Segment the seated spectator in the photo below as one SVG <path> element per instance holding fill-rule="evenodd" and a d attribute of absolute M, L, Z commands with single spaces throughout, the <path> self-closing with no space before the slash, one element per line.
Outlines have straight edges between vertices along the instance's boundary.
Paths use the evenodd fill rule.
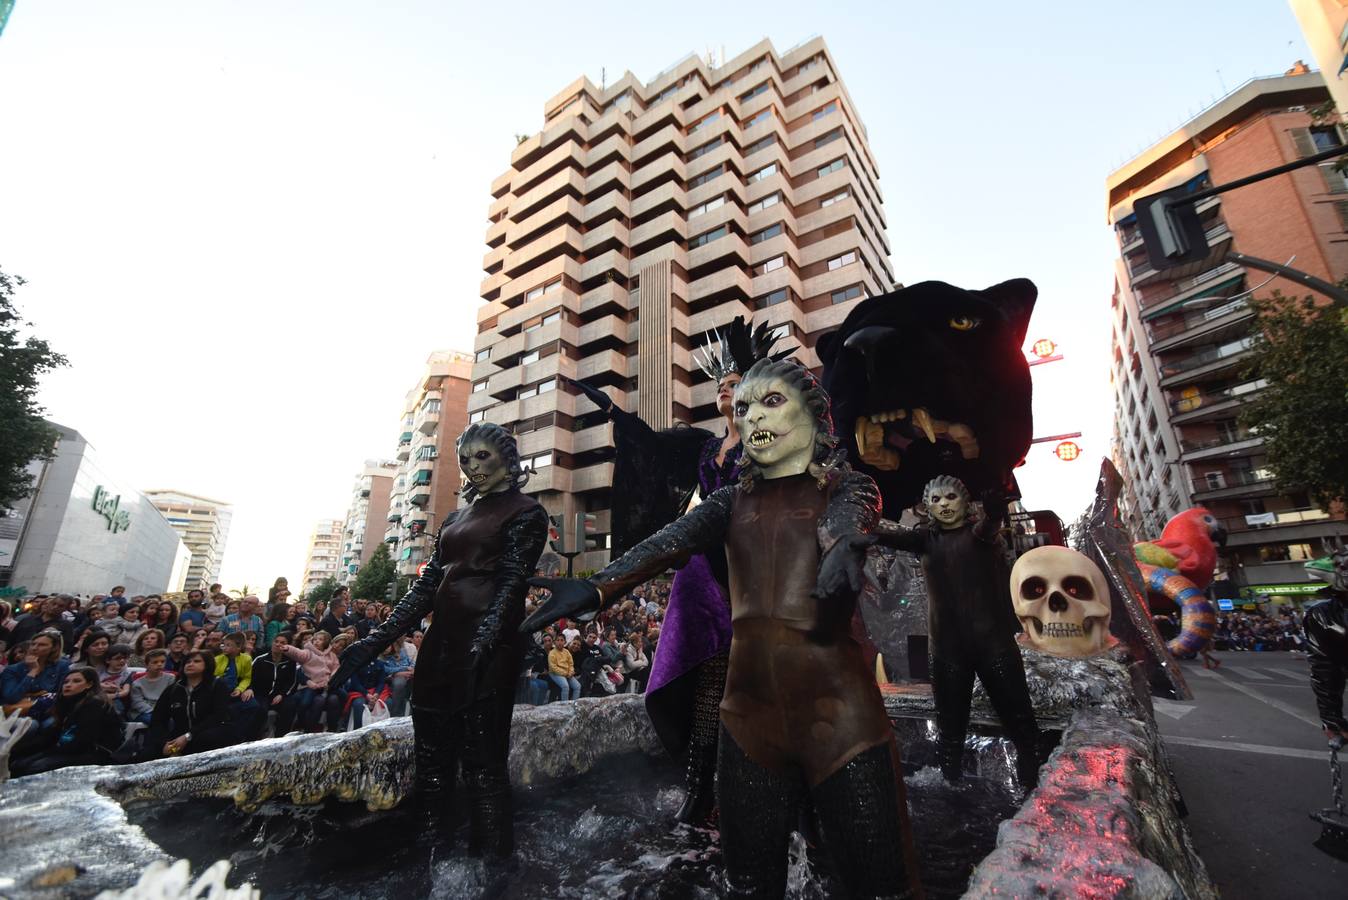
<path fill-rule="evenodd" d="M 626 690 L 633 693 L 642 693 L 645 689 L 645 684 L 649 674 L 649 660 L 644 651 L 644 638 L 640 631 L 632 634 L 624 648 L 622 670 L 627 682 Z"/>
<path fill-rule="evenodd" d="M 232 601 L 227 595 L 217 592 L 212 592 L 204 608 L 205 620 L 208 625 L 218 628 L 220 623 L 229 612 L 229 604 L 232 602 L 237 604 L 237 601 Z"/>
<path fill-rule="evenodd" d="M 293 621 L 297 613 L 294 607 L 286 603 L 277 603 L 272 607 L 263 631 L 263 642 L 260 646 L 263 651 L 268 650 L 275 636 L 284 631 L 293 630 Z"/>
<path fill-rule="evenodd" d="M 140 759 L 156 759 L 165 756 L 196 753 L 229 745 L 233 736 L 229 715 L 229 687 L 214 677 L 215 663 L 211 653 L 195 650 L 190 652 L 176 681 L 164 691 L 154 708 Z"/>
<path fill-rule="evenodd" d="M 352 730 L 363 726 L 366 709 L 375 710 L 378 704 L 383 704 L 385 713 L 390 692 L 387 686 L 384 666 L 381 659 L 376 658 L 351 677 L 343 687 L 346 694 L 344 717 L 349 714 Z"/>
<path fill-rule="evenodd" d="M 132 668 L 146 669 L 146 654 L 152 650 L 167 649 L 164 632 L 157 628 L 147 628 L 141 632 L 132 644 L 132 651 L 129 664 Z"/>
<path fill-rule="evenodd" d="M 558 687 L 560 694 L 560 699 L 564 701 L 576 699 L 580 696 L 580 683 L 575 677 L 574 659 L 562 640 L 558 640 L 558 645 L 548 652 L 548 663 L 549 679 Z"/>
<path fill-rule="evenodd" d="M 100 680 L 106 669 L 106 659 L 108 651 L 113 642 L 110 635 L 98 627 L 94 627 L 84 633 L 77 648 L 71 657 L 72 664 L 92 667 L 99 672 Z"/>
<path fill-rule="evenodd" d="M 134 605 L 129 605 L 122 609 L 117 625 L 119 630 L 118 635 L 114 636 L 117 643 L 132 645 L 137 637 L 148 627 L 140 621 L 140 609 Z"/>
<path fill-rule="evenodd" d="M 321 721 L 326 719 L 328 730 L 335 731 L 339 729 L 345 696 L 338 690 L 328 691 L 329 681 L 339 664 L 338 655 L 351 642 L 344 635 L 332 640 L 327 632 L 317 631 L 308 643 L 308 648 L 284 647 L 285 656 L 299 664 L 304 674 L 306 684 L 297 694 L 297 716 L 300 727 L 313 731 L 319 730 Z"/>
<path fill-rule="evenodd" d="M 548 653 L 553 647 L 551 636 L 543 635 L 541 645 L 531 641 L 527 643 L 524 655 L 522 676 L 524 693 L 523 700 L 534 706 L 544 705 L 548 699 Z"/>
<path fill-rule="evenodd" d="M 70 766 L 103 764 L 111 761 L 111 754 L 122 744 L 122 722 L 107 704 L 96 672 L 89 667 L 77 667 L 67 673 L 62 683 L 60 696 L 55 702 L 54 713 L 50 726 L 30 730 L 12 750 L 8 766 L 13 777 L 26 776 Z"/>
<path fill-rule="evenodd" d="M 166 671 L 167 651 L 163 649 L 151 649 L 145 652 L 145 672 L 135 677 L 132 683 L 129 698 L 129 710 L 126 717 L 130 721 L 149 725 L 154 708 L 159 699 L 175 679 L 173 673 Z"/>
<path fill-rule="evenodd" d="M 225 616 L 220 625 L 219 630 L 226 634 L 237 633 L 255 633 L 260 637 L 264 631 L 264 626 L 261 616 L 257 614 L 258 598 L 250 595 L 235 603 L 230 603 L 232 610 Z"/>
<path fill-rule="evenodd" d="M 587 630 L 583 643 L 577 642 L 576 652 L 578 677 L 582 687 L 582 696 L 591 696 L 603 693 L 596 684 L 604 662 L 603 654 L 598 642 L 598 635 L 592 630 Z"/>
<path fill-rule="evenodd" d="M 40 632 L 27 643 L 23 657 L 0 672 L 0 702 L 6 715 L 18 709 L 29 711 L 40 698 L 54 698 L 61 689 L 71 665 L 62 657 L 62 637 L 57 629 L 49 629 Z"/>
<path fill-rule="evenodd" d="M 188 591 L 187 605 L 181 612 L 178 619 L 178 629 L 188 637 L 190 643 L 206 623 L 205 609 L 206 603 L 203 592 L 199 590 Z"/>
<path fill-rule="evenodd" d="M 124 719 L 129 708 L 130 691 L 133 675 L 128 666 L 131 647 L 124 644 L 115 644 L 108 651 L 105 669 L 100 678 L 101 686 L 108 703 L 120 719 Z"/>
<path fill-rule="evenodd" d="M 276 721 L 273 733 L 278 736 L 287 734 L 293 726 L 296 709 L 296 692 L 299 686 L 299 672 L 296 663 L 288 657 L 285 651 L 290 646 L 292 633 L 283 631 L 273 635 L 269 652 L 252 659 L 252 689 L 260 712 L 253 727 L 253 736 L 260 736 L 265 729 L 267 713 L 275 711 Z"/>
<path fill-rule="evenodd" d="M 398 636 L 381 657 L 390 693 L 388 704 L 390 715 L 396 717 L 405 715 L 407 700 L 410 694 L 414 669 L 414 659 L 407 651 L 407 642 L 404 636 Z"/>
<path fill-rule="evenodd" d="M 64 619 L 65 601 L 56 597 L 47 597 L 36 610 L 17 617 L 10 629 L 9 643 L 16 644 L 25 641 L 31 641 L 39 632 L 51 628 L 60 632 L 63 647 L 74 647 L 74 637 L 72 625 Z"/>
<path fill-rule="evenodd" d="M 168 642 L 168 653 L 165 670 L 176 675 L 181 672 L 182 665 L 191 649 L 189 637 L 185 632 L 179 631 Z"/>

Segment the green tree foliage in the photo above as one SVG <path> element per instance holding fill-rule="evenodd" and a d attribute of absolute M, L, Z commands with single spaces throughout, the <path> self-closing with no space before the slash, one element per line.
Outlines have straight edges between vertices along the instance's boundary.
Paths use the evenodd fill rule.
<path fill-rule="evenodd" d="M 334 577 L 329 576 L 318 583 L 304 595 L 304 600 L 311 605 L 320 602 L 326 603 L 330 601 L 334 592 L 339 586 L 338 580 Z"/>
<path fill-rule="evenodd" d="M 32 493 L 35 486 L 27 467 L 34 458 L 51 459 L 58 433 L 42 419 L 43 409 L 35 402 L 38 383 L 43 373 L 68 364 L 64 356 L 53 351 L 47 342 L 34 337 L 20 338 L 19 329 L 23 322 L 13 303 L 13 295 L 24 279 L 0 271 L 0 424 L 0 507 L 8 506 Z"/>
<path fill-rule="evenodd" d="M 368 561 L 363 564 L 351 588 L 352 599 L 364 599 L 383 600 L 389 583 L 395 579 L 395 565 L 389 553 L 387 544 L 381 542 Z"/>
<path fill-rule="evenodd" d="M 1263 437 L 1270 466 L 1282 490 L 1307 492 L 1323 508 L 1328 509 L 1331 502 L 1348 496 L 1348 440 L 1344 430 L 1348 423 L 1348 325 L 1344 310 L 1328 305 L 1317 306 L 1310 297 L 1295 302 L 1275 292 L 1271 298 L 1251 301 L 1257 312 L 1261 331 L 1247 375 L 1266 379 L 1269 385 L 1242 408 L 1239 421 Z"/>

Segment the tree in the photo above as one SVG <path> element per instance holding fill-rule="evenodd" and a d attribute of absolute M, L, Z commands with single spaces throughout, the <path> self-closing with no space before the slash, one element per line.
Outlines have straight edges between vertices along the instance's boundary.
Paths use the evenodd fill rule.
<path fill-rule="evenodd" d="M 303 599 L 310 604 L 321 602 L 326 603 L 330 601 L 333 594 L 340 585 L 335 577 L 329 576 L 318 583 L 306 593 Z"/>
<path fill-rule="evenodd" d="M 65 357 L 51 349 L 47 342 L 31 336 L 21 340 L 18 331 L 23 322 L 12 301 L 16 289 L 25 283 L 23 278 L 0 271 L 0 422 L 5 423 L 0 429 L 0 507 L 8 506 L 31 494 L 35 486 L 27 465 L 34 459 L 50 459 L 54 455 L 58 432 L 42 419 L 43 409 L 35 402 L 39 378 L 45 373 L 68 364 Z"/>
<path fill-rule="evenodd" d="M 1270 298 L 1251 301 L 1257 313 L 1260 332 L 1246 375 L 1267 380 L 1267 386 L 1242 408 L 1239 421 L 1262 436 L 1270 468 L 1283 490 L 1307 492 L 1324 510 L 1333 502 L 1348 497 L 1348 443 L 1343 430 L 1348 421 L 1348 320 L 1343 309 L 1329 305 L 1317 305 L 1310 296 L 1295 302 L 1275 292 Z"/>
<path fill-rule="evenodd" d="M 395 579 L 395 565 L 390 556 L 387 543 L 380 543 L 367 562 L 362 565 L 355 581 L 351 586 L 352 599 L 366 599 L 383 600 L 389 583 Z"/>

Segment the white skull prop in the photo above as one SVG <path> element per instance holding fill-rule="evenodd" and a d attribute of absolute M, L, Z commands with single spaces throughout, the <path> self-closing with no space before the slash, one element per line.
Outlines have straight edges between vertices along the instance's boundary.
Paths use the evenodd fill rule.
<path fill-rule="evenodd" d="M 1050 545 L 1032 549 L 1019 558 L 1012 569 L 1010 585 L 1014 608 L 1025 632 L 1025 640 L 1036 649 L 1054 656 L 1076 658 L 1094 655 L 1112 643 L 1109 633 L 1111 607 L 1109 590 L 1104 575 L 1092 561 L 1081 553 L 1062 546 Z"/>

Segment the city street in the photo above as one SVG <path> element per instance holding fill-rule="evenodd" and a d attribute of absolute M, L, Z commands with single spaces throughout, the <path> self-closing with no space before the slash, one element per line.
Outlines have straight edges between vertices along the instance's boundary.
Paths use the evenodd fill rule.
<path fill-rule="evenodd" d="M 1307 814 L 1330 804 L 1328 752 L 1319 728 L 1306 657 L 1287 653 L 1224 652 L 1213 654 L 1223 662 L 1219 670 L 1204 670 L 1200 662 L 1186 662 L 1183 669 L 1196 698 L 1193 702 L 1156 701 L 1156 713 L 1189 814 L 1187 821 L 1198 850 L 1224 898 L 1348 897 L 1348 863 L 1332 858 L 1312 845 L 1321 829 Z"/>

